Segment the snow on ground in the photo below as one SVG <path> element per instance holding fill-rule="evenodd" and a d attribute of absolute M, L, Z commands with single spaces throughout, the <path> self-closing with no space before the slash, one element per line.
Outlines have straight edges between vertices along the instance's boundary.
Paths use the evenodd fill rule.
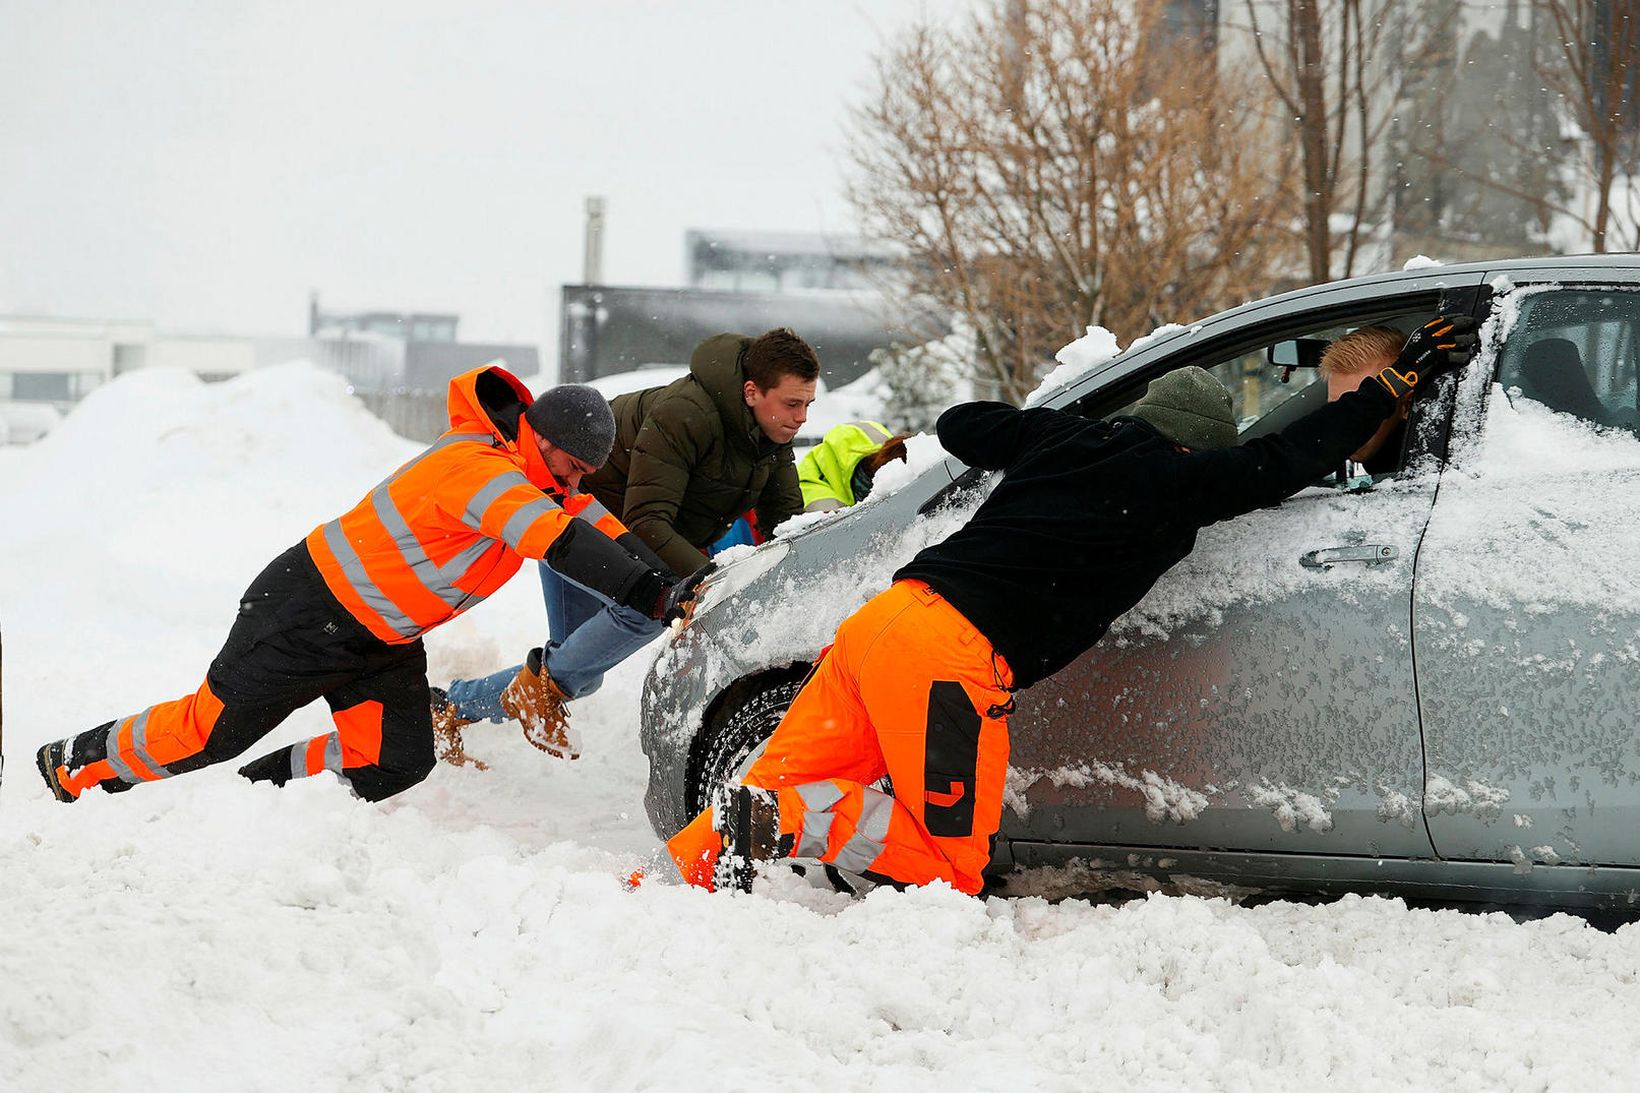
<path fill-rule="evenodd" d="M 1033 898 L 974 900 L 943 889 L 876 892 L 855 904 L 774 878 L 749 898 L 650 884 L 628 893 L 618 881 L 657 849 L 639 803 L 645 773 L 635 731 L 642 660 L 629 663 L 575 710 L 588 750 L 577 764 L 556 763 L 526 746 L 511 726 L 469 730 L 470 749 L 494 765 L 488 773 L 441 766 L 426 783 L 381 806 L 355 801 L 325 776 L 279 790 L 244 783 L 222 768 L 64 807 L 50 800 L 31 766 L 37 744 L 193 688 L 230 623 L 238 593 L 267 559 L 352 501 L 414 450 L 344 396 L 339 380 L 293 365 L 210 387 L 175 372 L 134 373 L 98 392 L 41 444 L 0 454 L 0 621 L 5 635 L 6 777 L 0 812 L 0 1088 L 331 1089 L 601 1088 L 1259 1088 L 1575 1088 L 1626 1085 L 1636 1051 L 1640 928 L 1603 933 L 1564 915 L 1518 925 L 1505 916 L 1410 909 L 1390 899 L 1243 908 L 1218 899 L 1156 895 L 1118 906 Z M 543 628 L 529 575 L 428 641 L 437 679 L 510 660 Z M 268 738 L 268 748 L 327 728 L 321 708 L 307 709 Z"/>

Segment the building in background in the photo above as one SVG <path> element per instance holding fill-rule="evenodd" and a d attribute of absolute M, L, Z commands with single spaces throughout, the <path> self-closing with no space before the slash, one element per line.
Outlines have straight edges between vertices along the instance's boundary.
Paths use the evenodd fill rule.
<path fill-rule="evenodd" d="M 869 353 L 906 337 L 888 318 L 889 309 L 878 286 L 892 274 L 898 260 L 891 247 L 847 236 L 771 232 L 690 230 L 685 234 L 686 288 L 605 285 L 601 283 L 602 202 L 594 197 L 588 204 L 586 282 L 561 288 L 559 381 L 581 382 L 649 367 L 685 364 L 698 342 L 726 330 L 754 334 L 779 326 L 790 327 L 817 349 L 826 386 L 834 389 L 857 379 L 869 368 Z"/>
<path fill-rule="evenodd" d="M 100 320 L 0 316 L 0 442 L 25 443 L 39 438 L 79 400 L 121 374 L 143 368 L 166 367 L 186 369 L 208 381 L 224 380 L 267 361 L 258 355 L 265 349 L 255 339 L 161 334 L 145 321 Z"/>
<path fill-rule="evenodd" d="M 457 315 L 375 311 L 346 314 L 321 312 L 316 295 L 310 302 L 309 337 L 247 337 L 182 335 L 158 331 L 151 322 L 0 316 L 0 442 L 27 443 L 40 437 L 84 396 L 122 374 L 144 368 L 182 368 L 209 382 L 225 380 L 254 368 L 304 360 L 343 376 L 365 402 L 399 432 L 414 439 L 433 439 L 449 425 L 444 408 L 448 379 L 473 367 L 499 360 L 522 378 L 539 373 L 539 350 L 534 346 L 459 342 Z"/>
<path fill-rule="evenodd" d="M 316 292 L 310 296 L 308 337 L 325 358 L 324 365 L 343 373 L 358 390 L 379 393 L 399 391 L 430 391 L 442 398 L 450 378 L 486 363 L 500 362 L 521 378 L 534 377 L 540 370 L 539 352 L 536 346 L 495 343 L 465 343 L 458 339 L 459 316 L 448 313 L 375 311 L 329 312 L 322 309 Z"/>

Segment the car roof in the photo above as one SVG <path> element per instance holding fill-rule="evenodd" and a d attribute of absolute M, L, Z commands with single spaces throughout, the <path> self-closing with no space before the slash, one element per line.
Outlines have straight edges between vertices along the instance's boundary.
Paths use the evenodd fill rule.
<path fill-rule="evenodd" d="M 1233 327 L 1240 318 L 1253 311 L 1295 309 L 1310 299 L 1325 296 L 1338 300 L 1372 296 L 1402 284 L 1410 291 L 1436 288 L 1448 283 L 1453 287 L 1479 284 L 1491 277 L 1532 275 L 1551 271 L 1585 276 L 1601 272 L 1640 271 L 1640 253 L 1627 252 L 1619 254 L 1585 254 L 1503 258 L 1447 265 L 1425 265 L 1302 286 L 1283 293 L 1260 297 L 1186 324 L 1164 327 L 1138 340 L 1111 359 L 1032 398 L 1031 405 L 1061 402 L 1068 390 L 1087 390 L 1093 377 L 1102 382 L 1113 372 L 1123 372 L 1134 361 L 1133 352 L 1143 347 L 1147 357 L 1154 352 L 1171 352 L 1174 344 L 1207 331 Z"/>
<path fill-rule="evenodd" d="M 1554 270 L 1640 270 L 1640 253 L 1627 252 L 1619 254 L 1587 254 L 1502 258 L 1463 263 L 1420 266 L 1307 285 L 1285 292 L 1259 298 L 1207 317 L 1215 321 L 1229 318 L 1249 309 L 1284 301 L 1297 301 L 1314 295 L 1383 288 L 1398 282 L 1437 279 L 1448 276 L 1469 281 L 1486 274 L 1503 275 Z"/>

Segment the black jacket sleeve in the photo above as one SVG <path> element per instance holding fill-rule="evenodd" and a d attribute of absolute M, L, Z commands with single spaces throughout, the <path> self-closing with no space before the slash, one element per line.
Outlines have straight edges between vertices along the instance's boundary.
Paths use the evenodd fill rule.
<path fill-rule="evenodd" d="M 669 582 L 668 577 L 655 570 L 588 523 L 577 520 L 571 522 L 552 542 L 544 556 L 545 563 L 560 573 L 593 590 L 645 614 L 651 614 L 659 596 Z"/>
<path fill-rule="evenodd" d="M 670 578 L 674 576 L 673 572 L 648 545 L 635 532 L 627 531 L 614 538 L 614 542 L 652 569 Z"/>
<path fill-rule="evenodd" d="M 1005 470 L 1024 453 L 1056 432 L 1065 417 L 1078 426 L 1085 424 L 1085 420 L 1048 408 L 1019 409 L 1002 402 L 978 401 L 952 406 L 942 413 L 936 423 L 936 432 L 943 449 L 970 467 L 988 470 Z"/>
<path fill-rule="evenodd" d="M 1254 439 L 1234 448 L 1184 452 L 1172 461 L 1170 480 L 1162 485 L 1178 500 L 1180 511 L 1189 512 L 1198 526 L 1205 526 L 1280 502 L 1339 467 L 1348 456 L 1365 444 L 1395 409 L 1396 400 L 1379 382 L 1370 378 L 1357 389 L 1295 421 L 1279 433 Z"/>

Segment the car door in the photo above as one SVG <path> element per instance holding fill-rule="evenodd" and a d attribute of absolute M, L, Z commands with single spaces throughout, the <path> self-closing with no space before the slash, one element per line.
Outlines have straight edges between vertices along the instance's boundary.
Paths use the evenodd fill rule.
<path fill-rule="evenodd" d="M 1424 777 L 1412 661 L 1411 595 L 1414 563 L 1439 478 L 1425 448 L 1438 423 L 1428 417 L 1412 431 L 1411 462 L 1402 472 L 1354 492 L 1312 487 L 1284 503 L 1202 531 L 1193 554 L 1173 569 L 1088 655 L 1019 696 L 1012 737 L 1014 833 L 1027 840 L 1125 846 L 1426 857 L 1432 853 L 1419 813 Z M 1354 313 L 1291 321 L 1286 327 L 1217 360 L 1182 352 L 1158 364 L 1151 375 L 1185 364 L 1205 364 L 1230 383 L 1243 411 L 1256 391 L 1261 413 L 1280 389 L 1243 383 L 1264 360 L 1269 342 L 1301 336 L 1335 337 L 1350 327 L 1397 319 L 1405 330 L 1435 312 L 1438 293 L 1359 304 Z M 1324 383 L 1272 413 L 1287 418 L 1301 401 L 1324 401 Z"/>
<path fill-rule="evenodd" d="M 1640 549 L 1640 452 L 1636 377 L 1640 359 L 1640 285 L 1568 281 L 1527 285 L 1503 295 L 1494 307 L 1480 373 L 1466 377 L 1450 466 L 1443 475 L 1418 569 L 1414 621 L 1419 695 L 1429 755 L 1424 810 L 1434 846 L 1442 858 L 1539 864 L 1640 866 Z"/>

